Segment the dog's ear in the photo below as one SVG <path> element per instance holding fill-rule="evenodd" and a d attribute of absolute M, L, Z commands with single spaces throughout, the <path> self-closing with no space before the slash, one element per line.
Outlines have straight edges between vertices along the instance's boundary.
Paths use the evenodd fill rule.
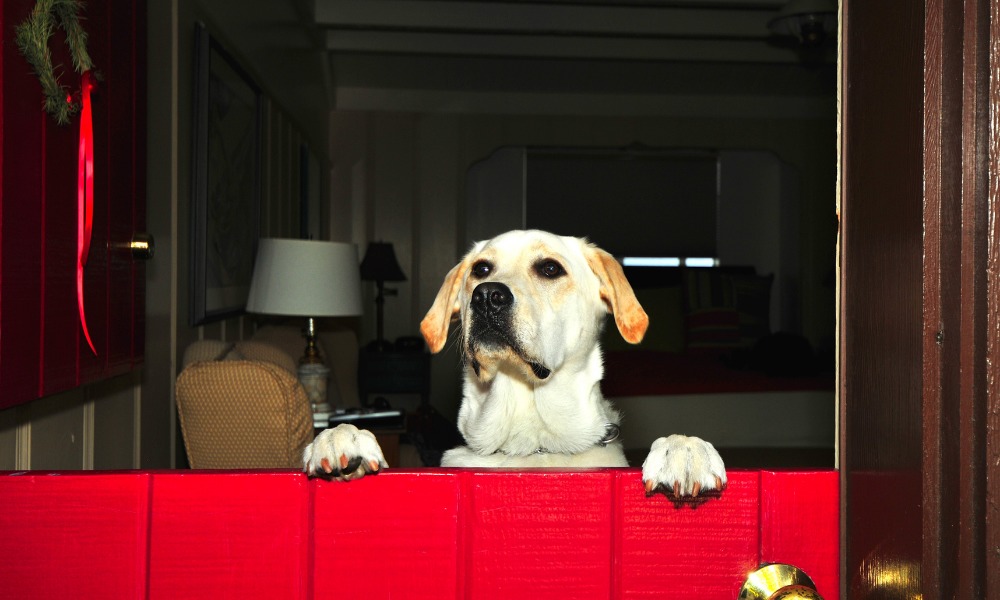
<path fill-rule="evenodd" d="M 450 323 L 459 311 L 458 297 L 469 262 L 466 258 L 453 268 L 447 275 L 431 307 L 421 323 L 420 329 L 432 353 L 437 353 L 443 348 L 446 342 Z"/>
<path fill-rule="evenodd" d="M 639 303 L 617 260 L 611 254 L 590 245 L 586 252 L 587 263 L 600 280 L 600 297 L 614 317 L 618 330 L 626 341 L 633 344 L 641 342 L 649 324 L 649 318 Z"/>

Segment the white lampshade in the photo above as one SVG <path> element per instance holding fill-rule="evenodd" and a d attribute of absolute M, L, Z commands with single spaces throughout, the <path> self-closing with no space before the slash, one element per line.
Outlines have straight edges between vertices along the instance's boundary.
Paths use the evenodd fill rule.
<path fill-rule="evenodd" d="M 265 239 L 260 241 L 246 308 L 247 312 L 278 315 L 314 317 L 361 315 L 362 311 L 358 254 L 356 244 L 292 239 Z"/>

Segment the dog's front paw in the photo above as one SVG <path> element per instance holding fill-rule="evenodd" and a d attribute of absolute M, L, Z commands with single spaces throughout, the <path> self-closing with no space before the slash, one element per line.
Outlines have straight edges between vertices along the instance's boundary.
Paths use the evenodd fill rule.
<path fill-rule="evenodd" d="M 328 477 L 344 481 L 360 478 L 369 473 L 377 473 L 380 469 L 388 466 L 374 435 L 370 431 L 362 430 L 350 424 L 341 424 L 334 428 L 323 431 L 305 449 L 303 456 L 304 471 L 310 476 Z"/>
<path fill-rule="evenodd" d="M 699 438 L 680 435 L 673 435 L 655 440 L 642 467 L 642 475 L 647 494 L 651 494 L 658 489 L 664 489 L 672 493 L 675 498 L 686 496 L 697 497 L 702 491 L 723 489 L 727 481 L 723 460 L 712 444 Z"/>

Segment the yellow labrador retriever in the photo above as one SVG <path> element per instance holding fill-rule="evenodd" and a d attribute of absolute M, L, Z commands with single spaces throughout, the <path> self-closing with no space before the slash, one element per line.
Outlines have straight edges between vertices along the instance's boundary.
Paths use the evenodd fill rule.
<path fill-rule="evenodd" d="M 535 230 L 509 232 L 478 244 L 450 271 L 420 327 L 432 353 L 444 348 L 451 322 L 458 319 L 464 367 L 464 390 L 457 425 L 467 444 L 445 452 L 442 467 L 563 467 L 628 466 L 618 433 L 621 416 L 599 390 L 604 368 L 598 341 L 607 313 L 611 313 L 621 335 L 630 343 L 641 342 L 649 321 L 614 257 L 584 240 Z M 662 487 L 680 497 L 726 486 L 726 474 L 722 459 L 711 444 L 696 437 L 673 435 L 656 440 L 643 464 L 643 479 L 647 493 Z M 322 432 L 304 452 L 304 470 L 311 475 L 329 475 L 342 480 L 354 479 L 388 466 L 372 433 L 344 424 Z"/>

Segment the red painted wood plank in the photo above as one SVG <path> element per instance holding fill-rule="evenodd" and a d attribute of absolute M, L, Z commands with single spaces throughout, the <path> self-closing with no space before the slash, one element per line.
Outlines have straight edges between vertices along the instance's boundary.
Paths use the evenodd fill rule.
<path fill-rule="evenodd" d="M 468 598 L 607 598 L 611 581 L 612 501 L 615 470 L 595 470 L 574 472 L 528 471 L 515 472 L 483 471 L 472 473 L 470 496 L 465 502 L 467 538 L 465 555 L 468 559 L 466 589 Z"/>
<path fill-rule="evenodd" d="M 99 354 L 93 355 L 82 336 L 76 301 L 78 115 L 62 127 L 43 111 L 41 85 L 13 43 L 14 28 L 28 17 L 31 2 L 0 3 L 0 112 L 4 128 L 0 129 L 0 328 L 5 333 L 0 342 L 0 409 L 128 371 L 141 362 L 143 344 L 144 268 L 137 268 L 129 256 L 117 261 L 119 244 L 130 241 L 132 230 L 144 228 L 145 166 L 145 3 L 116 4 L 113 12 L 109 0 L 90 0 L 83 9 L 81 24 L 88 35 L 88 50 L 101 77 L 93 96 L 95 135 L 95 182 L 94 227 L 90 256 L 85 271 L 84 292 L 88 326 Z M 57 27 L 49 44 L 54 64 L 61 65 L 61 83 L 78 96 L 81 76 L 71 68 L 64 32 Z"/>
<path fill-rule="evenodd" d="M 761 562 L 791 564 L 803 570 L 813 579 L 819 593 L 825 598 L 839 598 L 839 477 L 836 471 L 818 472 L 777 472 L 763 471 L 761 475 L 761 526 Z"/>
<path fill-rule="evenodd" d="M 645 496 L 638 469 L 512 472 L 435 469 L 387 472 L 350 483 L 309 480 L 296 471 L 210 472 L 44 473 L 0 474 L 0 553 L 18 559 L 0 563 L 0 589 L 15 591 L 14 597 L 283 598 L 654 598 L 734 598 L 747 574 L 762 562 L 787 562 L 806 569 L 826 598 L 836 598 L 839 585 L 838 473 L 731 471 L 728 489 L 698 504 L 676 505 L 663 495 Z"/>
<path fill-rule="evenodd" d="M 141 598 L 145 596 L 147 553 L 147 524 L 149 504 L 150 474 L 106 474 L 75 472 L 57 473 L 25 472 L 21 474 L 0 476 L 0 586 L 4 598 L 72 598 L 101 600 L 109 598 Z"/>
<path fill-rule="evenodd" d="M 126 248 L 134 233 L 135 203 L 143 201 L 143 196 L 137 194 L 136 186 L 137 174 L 145 169 L 145 165 L 136 163 L 135 141 L 139 136 L 135 120 L 136 112 L 146 109 L 136 105 L 136 85 L 144 82 L 145 68 L 138 70 L 136 63 L 140 27 L 134 21 L 138 11 L 135 1 L 115 2 L 115 10 L 107 11 L 108 31 L 129 32 L 129 35 L 109 36 L 107 58 L 111 69 L 119 76 L 102 84 L 102 115 L 99 130 L 95 121 L 95 133 L 106 139 L 107 152 L 100 164 L 105 173 L 105 204 L 108 208 L 107 230 L 103 233 L 109 241 L 107 256 L 107 286 L 101 307 L 107 326 L 107 351 L 105 355 L 105 368 L 113 372 L 127 370 L 133 366 L 132 342 L 135 311 L 133 290 L 138 283 L 135 279 L 134 259 Z"/>
<path fill-rule="evenodd" d="M 645 496 L 639 470 L 622 471 L 617 484 L 617 531 L 620 538 L 616 543 L 621 574 L 613 598 L 704 599 L 731 600 L 736 597 L 748 573 L 759 565 L 758 538 L 759 475 L 758 471 L 733 471 L 728 474 L 728 486 L 719 498 L 705 498 L 702 503 L 677 506 L 664 495 Z"/>
<path fill-rule="evenodd" d="M 413 472 L 393 470 L 349 483 L 314 480 L 310 486 L 315 499 L 313 522 L 315 531 L 314 588 L 316 598 L 368 599 L 389 598 L 410 598 L 436 600 L 456 597 L 461 566 L 460 553 L 460 514 L 463 473 L 436 469 Z"/>
<path fill-rule="evenodd" d="M 80 383 L 79 361 L 83 350 L 90 353 L 82 334 L 78 318 L 76 283 L 77 239 L 77 178 L 79 118 L 74 116 L 70 124 L 61 126 L 45 113 L 38 111 L 46 119 L 44 167 L 42 175 L 45 179 L 45 191 L 42 242 L 44 248 L 42 296 L 43 314 L 37 335 L 42 335 L 43 350 L 41 368 L 44 385 L 41 394 L 46 395 L 72 388 Z M 61 81 L 71 90 L 78 90 L 81 77 L 69 68 L 63 75 Z M 58 45 L 59 51 L 54 51 L 62 64 L 71 64 L 68 52 L 61 40 Z M 100 240 L 94 240 L 95 251 L 101 244 Z M 91 335 L 96 334 L 91 323 Z"/>
<path fill-rule="evenodd" d="M 1 110 L 4 116 L 2 135 L 3 157 L 0 186 L 0 328 L 3 332 L 0 341 L 0 410 L 39 396 L 39 382 L 41 298 L 41 234 L 45 181 L 40 164 L 44 163 L 44 134 L 47 116 L 40 108 L 43 98 L 40 85 L 13 42 L 15 27 L 29 15 L 30 3 L 2 2 L 0 8 L 3 14 L 2 75 L 3 98 Z"/>
<path fill-rule="evenodd" d="M 149 599 L 279 598 L 291 599 L 308 597 L 310 531 L 308 482 L 303 474 L 290 471 L 274 472 L 196 472 L 154 473 L 150 533 Z"/>

